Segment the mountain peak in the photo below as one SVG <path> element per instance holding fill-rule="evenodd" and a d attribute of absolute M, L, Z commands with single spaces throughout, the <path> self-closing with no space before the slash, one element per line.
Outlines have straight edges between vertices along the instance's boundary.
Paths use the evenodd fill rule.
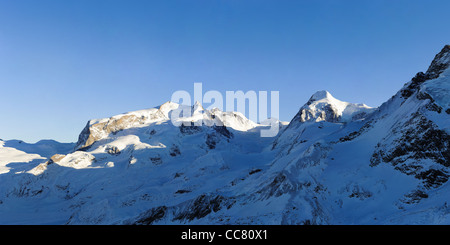
<path fill-rule="evenodd" d="M 310 100 L 311 102 L 320 100 L 325 99 L 335 99 L 328 91 L 324 90 L 321 90 L 316 92 L 311 96 Z"/>
<path fill-rule="evenodd" d="M 197 110 L 198 109 L 203 110 L 204 109 L 202 105 L 199 101 L 195 101 L 195 102 L 192 107 L 194 109 L 192 110 Z"/>
<path fill-rule="evenodd" d="M 293 122 L 297 121 L 302 122 L 317 122 L 321 121 L 334 122 L 345 122 L 362 119 L 375 110 L 376 108 L 369 107 L 364 104 L 355 104 L 347 102 L 341 101 L 333 97 L 329 92 L 325 90 L 321 90 L 313 94 L 309 100 L 300 110 L 294 118 Z"/>
<path fill-rule="evenodd" d="M 445 45 L 441 51 L 435 56 L 430 65 L 428 69 L 425 73 L 419 71 L 411 80 L 411 82 L 408 82 L 400 92 L 403 98 L 408 98 L 419 89 L 422 84 L 426 81 L 432 80 L 438 78 L 443 72 L 449 68 L 450 64 L 450 45 Z"/>
<path fill-rule="evenodd" d="M 450 66 L 450 45 L 445 45 L 443 49 L 436 55 L 426 73 L 427 77 L 431 79 L 437 78 L 440 74 Z"/>

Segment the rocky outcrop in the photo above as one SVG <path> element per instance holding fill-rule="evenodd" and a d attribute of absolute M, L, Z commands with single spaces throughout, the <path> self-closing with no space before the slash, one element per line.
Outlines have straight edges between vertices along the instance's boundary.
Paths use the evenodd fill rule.
<path fill-rule="evenodd" d="M 54 155 L 49 159 L 48 164 L 48 165 L 54 163 L 56 163 L 63 159 L 66 156 L 62 154 L 56 154 Z"/>
<path fill-rule="evenodd" d="M 115 146 L 107 146 L 105 150 L 108 154 L 113 155 L 119 155 L 121 152 L 119 148 Z"/>
<path fill-rule="evenodd" d="M 111 118 L 104 122 L 95 123 L 89 122 L 83 130 L 79 136 L 77 144 L 76 149 L 82 150 L 87 148 L 97 141 L 111 134 L 115 134 L 125 129 L 130 128 L 137 125 L 145 123 L 145 117 L 138 117 L 134 115 L 126 115 L 116 118 Z"/>
<path fill-rule="evenodd" d="M 335 122 L 339 122 L 342 116 L 338 114 L 336 110 L 332 105 L 328 104 L 326 105 L 325 105 L 321 111 L 316 112 L 310 109 L 308 109 L 304 108 L 300 110 L 299 118 L 300 122 L 313 121 L 320 121 Z"/>
<path fill-rule="evenodd" d="M 197 198 L 185 202 L 178 205 L 169 207 L 165 206 L 161 206 L 153 208 L 143 213 L 137 219 L 128 221 L 130 224 L 139 225 L 150 225 L 162 220 L 167 219 L 171 222 L 189 222 L 197 219 L 201 219 L 212 213 L 217 212 L 224 208 L 228 209 L 232 207 L 235 202 L 234 198 L 226 198 L 220 195 L 213 195 L 201 194 Z M 188 193 L 191 191 L 181 191 L 178 193 Z"/>

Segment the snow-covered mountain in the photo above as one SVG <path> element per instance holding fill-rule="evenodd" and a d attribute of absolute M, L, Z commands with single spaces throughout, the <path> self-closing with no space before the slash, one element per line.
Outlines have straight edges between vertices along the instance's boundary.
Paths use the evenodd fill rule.
<path fill-rule="evenodd" d="M 348 122 L 365 118 L 368 114 L 372 113 L 376 109 L 368 106 L 364 104 L 356 104 L 345 102 L 338 100 L 331 95 L 328 91 L 319 91 L 312 95 L 308 102 L 301 108 L 298 114 L 294 117 L 293 121 L 304 122 L 317 122 L 324 121 L 336 123 L 339 122 Z"/>
<path fill-rule="evenodd" d="M 158 107 L 154 108 L 126 113 L 108 118 L 96 120 L 90 120 L 79 136 L 77 144 L 77 149 L 89 147 L 99 140 L 107 138 L 110 134 L 114 135 L 119 132 L 127 129 L 140 128 L 148 128 L 150 125 L 167 123 L 172 120 L 172 113 L 182 113 L 185 109 L 190 113 L 190 117 L 180 117 L 177 121 L 185 126 L 217 125 L 224 126 L 235 130 L 246 131 L 255 128 L 257 124 L 249 120 L 242 114 L 238 112 L 223 112 L 216 108 L 209 110 L 204 109 L 198 101 L 192 107 L 178 104 L 169 101 Z M 197 125 L 199 121 L 201 125 Z"/>
<path fill-rule="evenodd" d="M 81 133 L 77 143 L 64 145 L 56 142 L 20 143 L 16 141 L 0 141 L 0 223 L 5 224 L 450 224 L 449 192 L 450 162 L 450 45 L 436 55 L 427 71 L 419 73 L 389 100 L 377 108 L 337 100 L 328 91 L 319 91 L 303 106 L 289 124 L 280 123 L 280 134 L 273 138 L 260 137 L 259 131 L 268 127 L 252 122 L 239 113 L 205 109 L 198 103 L 191 107 L 168 102 L 158 107 L 90 121 Z M 179 110 L 191 111 L 192 117 L 180 119 L 181 126 L 174 126 L 171 120 Z"/>

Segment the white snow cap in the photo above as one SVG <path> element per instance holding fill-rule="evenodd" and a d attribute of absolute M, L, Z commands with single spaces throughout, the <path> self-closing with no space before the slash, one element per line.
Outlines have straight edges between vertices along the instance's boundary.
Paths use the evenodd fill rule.
<path fill-rule="evenodd" d="M 311 96 L 310 101 L 315 101 L 325 99 L 335 99 L 329 92 L 325 90 L 320 90 L 322 91 L 318 91 Z"/>

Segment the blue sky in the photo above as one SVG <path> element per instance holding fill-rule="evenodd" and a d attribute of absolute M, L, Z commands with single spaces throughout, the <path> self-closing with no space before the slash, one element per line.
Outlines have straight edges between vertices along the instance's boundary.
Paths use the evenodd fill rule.
<path fill-rule="evenodd" d="M 425 1 L 403 0 L 388 1 L 344 0 L 322 1 L 206 0 L 155 1 L 95 0 L 0 0 L 0 139 L 21 139 L 31 143 L 43 139 L 53 139 L 64 142 L 76 141 L 79 133 L 89 119 L 107 117 L 124 112 L 154 107 L 168 101 L 175 90 L 186 90 L 192 92 L 194 82 L 203 82 L 203 91 L 212 90 L 224 91 L 231 90 L 280 91 L 280 118 L 288 122 L 315 91 L 327 90 L 340 100 L 377 106 L 388 99 L 419 71 L 425 71 L 436 53 L 446 44 L 450 43 L 449 18 L 450 1 Z"/>

